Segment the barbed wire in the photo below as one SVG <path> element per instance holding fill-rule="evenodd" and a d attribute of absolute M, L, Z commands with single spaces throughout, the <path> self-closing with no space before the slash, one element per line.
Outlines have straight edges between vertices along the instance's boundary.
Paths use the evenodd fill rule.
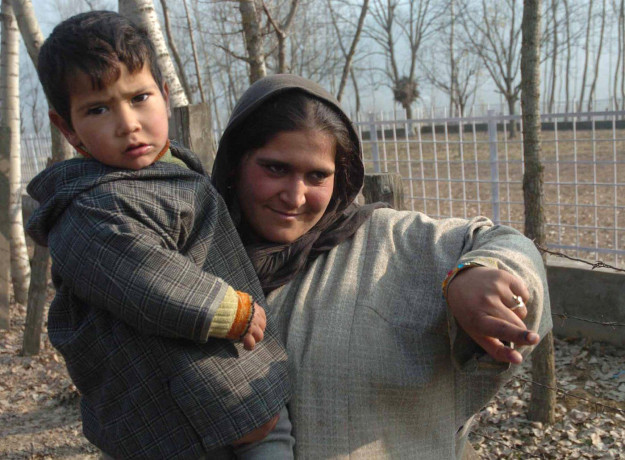
<path fill-rule="evenodd" d="M 625 327 L 625 323 L 613 322 L 609 322 L 588 319 L 562 313 L 552 313 L 552 316 L 561 318 L 563 320 L 573 319 L 579 321 L 596 324 L 604 326 L 608 326 L 613 328 L 618 327 Z"/>
<path fill-rule="evenodd" d="M 596 412 L 602 412 L 601 408 L 618 413 L 625 416 L 625 410 L 620 409 L 609 405 L 590 400 L 590 399 L 575 395 L 561 388 L 556 386 L 555 388 L 548 385 L 542 384 L 538 382 L 518 376 L 515 378 L 526 383 L 534 384 L 547 389 L 566 396 L 572 398 L 581 400 L 595 406 Z M 618 404 L 617 400 L 613 400 L 608 398 L 601 398 L 601 399 L 612 402 Z M 508 385 L 515 380 L 511 380 L 505 385 Z"/>
<path fill-rule="evenodd" d="M 583 263 L 591 266 L 593 270 L 599 268 L 607 268 L 616 271 L 621 272 L 625 272 L 625 269 L 618 268 L 600 261 L 594 262 L 590 262 L 586 260 L 578 258 L 573 257 L 556 251 L 550 250 L 544 247 L 535 241 L 534 240 L 534 244 L 541 253 L 545 253 L 559 257 L 565 258 L 569 260 Z"/>

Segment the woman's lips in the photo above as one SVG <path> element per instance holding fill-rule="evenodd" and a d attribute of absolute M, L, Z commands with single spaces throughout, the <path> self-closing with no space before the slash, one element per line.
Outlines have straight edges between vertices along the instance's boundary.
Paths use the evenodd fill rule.
<path fill-rule="evenodd" d="M 300 217 L 301 213 L 296 213 L 280 211 L 272 208 L 268 208 L 268 209 L 281 218 L 287 220 L 295 220 L 299 215 Z"/>

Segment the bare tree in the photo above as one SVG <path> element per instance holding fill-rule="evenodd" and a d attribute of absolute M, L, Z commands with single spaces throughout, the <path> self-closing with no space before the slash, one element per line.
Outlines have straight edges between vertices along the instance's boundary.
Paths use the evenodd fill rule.
<path fill-rule="evenodd" d="M 337 36 L 339 46 L 343 54 L 345 61 L 337 94 L 337 100 L 341 101 L 349 77 L 352 72 L 352 64 L 360 38 L 369 6 L 369 0 L 364 0 L 362 5 L 354 34 L 352 38 L 350 48 L 346 49 L 341 38 L 341 31 L 338 23 L 337 16 L 332 7 L 332 0 L 328 0 L 328 9 L 330 12 L 330 17 Z M 355 92 L 358 92 L 354 77 L 354 82 Z M 359 102 L 357 104 L 359 107 Z"/>
<path fill-rule="evenodd" d="M 520 49 L 521 29 L 518 22 L 518 7 L 519 3 L 514 0 L 482 0 L 480 7 L 472 8 L 473 2 L 461 0 L 463 5 L 460 15 L 461 21 L 473 49 L 481 59 L 498 90 L 505 97 L 508 107 L 509 115 L 515 115 L 515 105 L 518 100 L 520 91 L 519 73 L 520 65 Z M 509 126 L 509 135 L 512 139 L 516 134 L 516 125 L 512 119 Z"/>
<path fill-rule="evenodd" d="M 276 35 L 278 42 L 278 66 L 277 73 L 287 73 L 289 70 L 286 60 L 286 47 L 287 37 L 297 10 L 299 2 L 299 0 L 291 0 L 289 10 L 285 18 L 282 22 L 278 23 L 263 0 L 261 0 L 263 9 Z"/>
<path fill-rule="evenodd" d="M 585 93 L 586 81 L 587 77 L 587 73 L 589 65 L 590 55 L 590 39 L 592 27 L 592 18 L 593 0 L 589 0 L 588 7 L 588 12 L 586 30 L 586 35 L 584 44 L 585 48 L 585 55 L 581 86 L 580 91 L 580 96 L 577 109 L 580 113 L 582 110 Z"/>
<path fill-rule="evenodd" d="M 541 0 L 524 0 L 522 27 L 523 36 L 522 38 L 521 63 L 523 131 L 524 135 L 523 149 L 525 169 L 523 180 L 525 215 L 525 235 L 540 245 L 545 245 L 545 224 L 543 183 L 544 169 L 541 162 L 540 74 Z M 533 384 L 529 418 L 547 423 L 555 423 L 555 393 L 550 389 L 556 387 L 553 338 L 550 332 L 536 348 L 532 356 L 532 378 L 538 384 Z"/>
<path fill-rule="evenodd" d="M 173 107 L 185 106 L 190 103 L 180 82 L 167 47 L 152 0 L 118 0 L 119 12 L 132 20 L 141 27 L 146 30 L 156 49 L 157 59 L 159 67 L 167 84 L 168 82 L 170 93 L 170 101 Z"/>
<path fill-rule="evenodd" d="M 588 111 L 592 111 L 593 104 L 595 97 L 595 91 L 598 78 L 599 75 L 600 61 L 603 45 L 605 29 L 606 17 L 606 0 L 602 0 L 601 23 L 599 38 L 599 42 L 595 58 L 594 77 L 591 84 L 589 92 L 588 101 Z"/>
<path fill-rule="evenodd" d="M 201 102 L 206 103 L 206 98 L 204 92 L 201 75 L 195 43 L 194 35 L 188 8 L 187 4 L 187 0 L 183 0 L 183 2 L 188 29 L 188 32 L 191 46 L 192 54 L 196 72 L 196 76 L 198 88 L 199 89 Z"/>
<path fill-rule="evenodd" d="M 2 0 L 1 8 L 2 20 L 2 44 L 0 79 L 0 98 L 2 102 L 2 126 L 8 127 L 9 131 L 10 172 L 9 177 L 9 202 L 11 269 L 11 275 L 16 301 L 25 305 L 27 301 L 30 278 L 30 267 L 25 238 L 22 215 L 22 186 L 21 181 L 19 91 L 19 32 L 10 0 Z"/>
<path fill-rule="evenodd" d="M 625 0 L 620 0 L 620 7 L 617 7 L 617 0 L 613 0 L 613 8 L 618 18 L 617 25 L 617 35 L 618 39 L 617 54 L 617 59 L 613 83 L 613 92 L 615 100 L 615 109 L 619 109 L 618 100 L 618 83 L 620 77 L 621 85 L 621 100 L 625 109 L 625 26 Z"/>
<path fill-rule="evenodd" d="M 456 26 L 457 16 L 455 7 L 458 0 L 449 0 L 447 6 L 449 14 L 442 17 L 444 23 L 440 26 L 438 35 L 439 39 L 430 46 L 431 54 L 428 61 L 422 64 L 427 78 L 434 86 L 449 95 L 450 113 L 455 112 L 461 116 L 465 113 L 468 102 L 475 95 L 480 83 L 479 79 L 480 75 L 481 62 L 478 56 L 467 48 L 468 38 L 460 36 L 460 40 L 457 40 L 458 36 Z M 450 66 L 441 66 L 446 56 Z"/>
<path fill-rule="evenodd" d="M 412 104 L 419 96 L 418 83 L 416 79 L 416 67 L 419 51 L 423 43 L 433 31 L 436 16 L 430 0 L 408 2 L 408 12 L 403 11 L 402 6 L 398 0 L 374 0 L 371 15 L 377 27 L 369 29 L 369 36 L 379 44 L 383 51 L 386 58 L 387 64 L 385 71 L 390 80 L 395 100 L 400 103 L 405 110 L 408 118 L 412 118 Z M 404 38 L 408 51 L 407 67 L 400 70 L 397 46 L 398 38 Z"/>
<path fill-rule="evenodd" d="M 166 0 L 160 0 L 164 21 L 165 31 L 169 48 L 176 63 L 177 72 L 180 78 L 183 89 L 188 100 L 192 101 L 192 95 L 183 63 L 175 40 L 172 33 L 169 11 Z"/>
<path fill-rule="evenodd" d="M 32 266 L 32 276 L 28 296 L 27 312 L 22 353 L 27 355 L 39 353 L 44 308 L 46 300 L 46 291 L 49 279 L 49 255 L 47 249 L 35 244 Z M 44 39 L 34 12 L 31 0 L 12 0 L 18 25 L 29 55 L 33 64 L 36 68 L 38 60 L 39 51 Z M 71 157 L 73 150 L 69 144 L 54 125 L 50 124 L 50 128 L 52 144 L 52 162 L 62 161 Z"/>
<path fill-rule="evenodd" d="M 247 56 L 246 60 L 249 65 L 249 82 L 253 83 L 266 75 L 265 55 L 263 49 L 263 39 L 261 34 L 258 14 L 256 0 L 238 0 L 244 39 L 246 44 Z"/>

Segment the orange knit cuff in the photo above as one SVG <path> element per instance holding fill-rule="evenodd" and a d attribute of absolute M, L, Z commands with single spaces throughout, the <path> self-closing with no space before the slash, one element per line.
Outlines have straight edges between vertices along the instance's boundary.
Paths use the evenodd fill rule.
<path fill-rule="evenodd" d="M 238 306 L 236 315 L 233 323 L 226 337 L 226 338 L 234 340 L 239 340 L 247 331 L 252 320 L 253 312 L 253 299 L 249 294 L 240 291 L 236 291 L 238 298 Z"/>

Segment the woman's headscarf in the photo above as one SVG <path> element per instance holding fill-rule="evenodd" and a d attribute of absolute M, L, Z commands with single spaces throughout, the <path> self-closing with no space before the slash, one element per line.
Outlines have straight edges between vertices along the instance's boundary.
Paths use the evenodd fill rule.
<path fill-rule="evenodd" d="M 349 118 L 343 111 L 335 98 L 318 84 L 298 76 L 286 74 L 279 74 L 266 77 L 256 82 L 244 93 L 235 106 L 223 135 L 220 141 L 212 172 L 212 181 L 225 200 L 266 293 L 289 282 L 314 259 L 352 236 L 371 215 L 375 208 L 387 206 L 381 203 L 363 206 L 359 206 L 353 202 L 362 187 L 364 176 L 364 170 L 360 140 Z M 345 180 L 346 174 L 336 174 L 335 191 L 334 197 L 324 215 L 312 229 L 292 243 L 286 244 L 253 241 L 245 236 L 252 233 L 241 220 L 233 181 L 243 157 L 248 152 L 236 151 L 234 138 L 245 136 L 245 132 L 240 132 L 245 121 L 266 102 L 287 92 L 300 92 L 319 100 L 332 108 L 345 124 L 355 150 L 348 155 L 346 166 L 349 180 Z"/>

